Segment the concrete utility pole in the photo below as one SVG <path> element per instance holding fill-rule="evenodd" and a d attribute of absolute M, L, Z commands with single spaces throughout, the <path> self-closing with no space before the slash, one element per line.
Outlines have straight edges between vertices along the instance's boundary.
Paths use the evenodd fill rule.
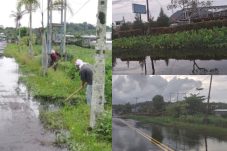
<path fill-rule="evenodd" d="M 47 30 L 48 28 L 47 35 L 47 50 L 48 52 L 46 53 L 50 54 L 52 47 L 52 9 L 53 5 L 52 4 L 52 0 L 48 0 L 48 4 L 47 7 L 48 5 L 47 16 Z"/>
<path fill-rule="evenodd" d="M 137 103 L 138 97 L 135 97 L 136 101 L 135 108 L 135 112 L 137 112 Z"/>
<path fill-rule="evenodd" d="M 65 49 L 66 37 L 66 20 L 67 6 L 67 0 L 64 0 L 64 26 L 63 39 L 63 43 L 62 41 L 63 45 L 63 49 L 62 47 L 63 51 L 63 54 L 66 56 L 64 57 L 66 61 L 67 60 L 66 47 Z"/>
<path fill-rule="evenodd" d="M 96 32 L 97 36 L 96 53 L 95 60 L 96 62 L 94 66 L 94 73 L 93 78 L 92 95 L 91 105 L 90 120 L 90 127 L 93 128 L 94 128 L 96 124 L 96 120 L 99 115 L 104 111 L 104 106 L 105 98 L 104 94 L 105 84 L 105 57 L 104 53 L 106 44 L 106 18 L 107 4 L 107 0 L 98 0 L 98 8 L 97 19 Z"/>
<path fill-rule="evenodd" d="M 208 95 L 207 106 L 207 110 L 205 115 L 205 119 L 204 120 L 206 124 L 208 124 L 208 120 L 209 108 L 210 95 L 211 91 L 212 79 L 213 74 L 212 76 L 211 74 L 210 81 L 209 90 Z"/>
<path fill-rule="evenodd" d="M 148 0 L 146 0 L 147 10 L 147 21 L 148 23 L 150 19 L 149 10 L 149 5 Z"/>

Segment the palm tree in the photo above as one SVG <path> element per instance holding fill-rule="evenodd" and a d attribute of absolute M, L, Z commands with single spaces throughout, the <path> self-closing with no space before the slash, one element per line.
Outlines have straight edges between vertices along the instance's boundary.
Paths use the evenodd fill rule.
<path fill-rule="evenodd" d="M 23 5 L 25 8 L 29 13 L 29 20 L 30 24 L 29 29 L 29 38 L 30 36 L 29 41 L 29 53 L 31 56 L 33 51 L 32 44 L 32 12 L 36 10 L 39 5 L 39 4 L 38 0 L 18 0 L 18 5 L 17 3 L 18 8 L 21 8 Z"/>
<path fill-rule="evenodd" d="M 14 17 L 15 22 L 16 26 L 16 29 L 19 29 L 18 38 L 18 43 L 20 40 L 20 24 L 21 26 L 20 21 L 22 19 L 23 15 L 27 13 L 26 10 L 21 11 L 21 8 L 17 7 L 17 11 L 12 11 L 12 14 L 9 16 Z"/>

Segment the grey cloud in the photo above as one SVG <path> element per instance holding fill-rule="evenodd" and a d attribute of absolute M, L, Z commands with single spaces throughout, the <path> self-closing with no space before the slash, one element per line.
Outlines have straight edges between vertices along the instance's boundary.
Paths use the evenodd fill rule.
<path fill-rule="evenodd" d="M 131 102 L 131 103 L 135 103 L 135 97 L 139 97 L 138 102 L 147 101 L 148 99 L 151 100 L 155 95 L 159 94 L 163 95 L 166 101 L 168 101 L 170 92 L 171 93 L 184 92 L 189 92 L 189 91 L 201 86 L 202 85 L 201 81 L 186 78 L 184 79 L 174 78 L 168 82 L 164 77 L 158 76 L 139 76 L 141 75 L 133 76 L 116 76 L 115 74 L 114 79 L 115 79 L 113 83 L 113 103 L 115 104 Z M 172 96 L 173 100 L 176 96 Z"/>

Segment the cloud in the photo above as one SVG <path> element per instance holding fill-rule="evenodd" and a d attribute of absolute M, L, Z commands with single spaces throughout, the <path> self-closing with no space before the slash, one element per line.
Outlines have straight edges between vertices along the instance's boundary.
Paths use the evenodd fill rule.
<path fill-rule="evenodd" d="M 169 101 L 171 95 L 171 101 L 177 101 L 177 92 L 178 94 L 178 100 L 182 100 L 186 93 L 187 97 L 191 93 L 195 94 L 200 93 L 200 95 L 207 96 L 209 87 L 210 77 L 209 75 L 199 76 L 195 75 L 185 76 L 145 76 L 137 75 L 123 76 L 113 75 L 113 86 L 112 90 L 113 100 L 113 104 L 123 104 L 128 102 L 135 103 L 137 96 L 139 102 L 147 101 L 151 100 L 154 96 L 158 94 L 163 95 L 165 101 Z M 227 93 L 226 95 L 227 89 L 227 76 L 214 76 L 211 89 L 211 102 L 227 102 Z M 205 88 L 200 92 L 195 88 L 201 88 Z"/>
<path fill-rule="evenodd" d="M 132 13 L 132 1 L 126 1 L 114 0 L 113 3 L 113 21 L 123 20 L 122 19 L 123 15 L 126 21 L 130 21 L 134 20 L 135 14 Z M 172 10 L 167 10 L 167 6 L 169 5 L 171 1 L 169 0 L 151 0 L 153 1 L 149 1 L 149 5 L 150 15 L 156 19 L 159 16 L 160 10 L 162 7 L 164 11 L 169 17 L 174 12 L 178 11 L 174 9 L 172 13 Z M 227 5 L 227 4 L 226 0 L 214 0 L 213 3 L 213 5 Z M 145 0 L 144 0 L 133 0 L 133 3 L 144 4 L 145 6 L 146 2 Z M 146 21 L 146 14 L 141 16 L 144 21 Z"/>

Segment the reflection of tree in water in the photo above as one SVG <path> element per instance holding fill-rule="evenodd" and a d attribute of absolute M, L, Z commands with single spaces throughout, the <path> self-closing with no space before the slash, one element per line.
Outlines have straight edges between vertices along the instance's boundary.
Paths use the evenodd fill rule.
<path fill-rule="evenodd" d="M 144 59 L 139 61 L 140 66 L 143 72 L 143 69 L 144 67 L 145 75 L 147 74 L 146 63 L 146 58 L 144 58 Z"/>
<path fill-rule="evenodd" d="M 173 144 L 174 149 L 177 150 L 184 150 L 186 151 L 190 149 L 194 149 L 200 145 L 200 143 L 201 137 L 197 134 L 196 134 L 189 130 L 184 130 L 176 128 L 168 128 L 167 138 L 175 143 L 176 144 Z"/>
<path fill-rule="evenodd" d="M 169 59 L 165 59 L 164 61 L 165 61 L 167 67 L 169 64 Z"/>
<path fill-rule="evenodd" d="M 208 74 L 219 74 L 219 70 L 216 68 L 208 70 L 210 69 L 208 69 L 199 67 L 195 60 L 193 60 L 193 68 L 192 73 L 195 74 L 205 74 L 203 75 Z"/>
<path fill-rule="evenodd" d="M 151 137 L 159 141 L 160 142 L 162 142 L 164 137 L 163 138 L 162 129 L 160 126 L 152 126 L 151 133 L 152 131 L 152 136 Z"/>
<path fill-rule="evenodd" d="M 128 61 L 126 62 L 128 69 L 129 67 L 130 61 Z"/>
<path fill-rule="evenodd" d="M 113 57 L 112 60 L 112 67 L 115 67 L 117 63 L 116 61 L 116 57 Z"/>
<path fill-rule="evenodd" d="M 152 74 L 154 75 L 155 74 L 154 61 L 150 55 L 151 64 L 152 68 Z"/>

